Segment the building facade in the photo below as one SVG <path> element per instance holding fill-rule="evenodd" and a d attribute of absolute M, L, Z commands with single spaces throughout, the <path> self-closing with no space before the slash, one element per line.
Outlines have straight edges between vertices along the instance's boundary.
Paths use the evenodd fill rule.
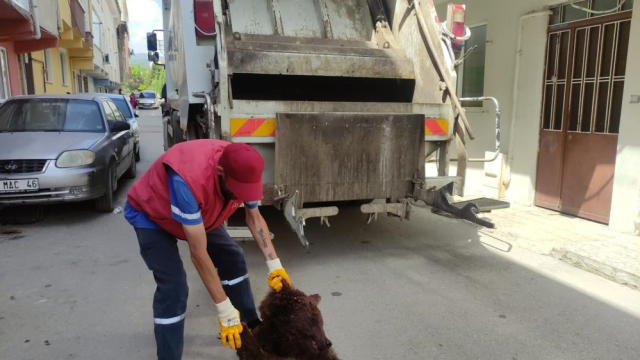
<path fill-rule="evenodd" d="M 36 8 L 30 0 L 0 0 L 0 103 L 12 96 L 29 93 L 34 88 L 30 58 L 28 54 L 33 51 L 55 46 L 57 45 L 59 36 L 57 25 L 56 13 L 43 14 L 42 9 L 47 10 L 48 3 Z"/>
<path fill-rule="evenodd" d="M 81 70 L 90 68 L 92 60 L 91 35 L 85 32 L 85 24 L 89 17 L 89 9 L 78 0 L 56 0 L 57 6 L 58 22 L 59 38 L 57 46 L 40 51 L 31 53 L 33 71 L 34 93 L 41 94 L 60 94 L 82 92 L 86 92 L 83 81 L 79 76 Z"/>
<path fill-rule="evenodd" d="M 93 55 L 93 65 L 92 69 L 83 71 L 82 74 L 92 78 L 89 84 L 90 91 L 108 93 L 116 93 L 121 89 L 120 80 L 121 78 L 117 31 L 121 23 L 122 12 L 118 0 L 91 0 L 92 14 Z"/>
<path fill-rule="evenodd" d="M 117 28 L 118 50 L 118 54 L 120 69 L 120 88 L 124 90 L 131 76 L 130 62 L 131 52 L 129 45 L 130 36 L 128 26 L 128 15 L 127 0 L 119 0 L 118 3 L 121 10 L 121 17 L 119 26 Z"/>
<path fill-rule="evenodd" d="M 576 3 L 551 0 L 502 1 L 496 0 L 468 1 L 466 8 L 466 23 L 473 32 L 467 45 L 479 45 L 459 68 L 458 92 L 464 96 L 494 96 L 499 100 L 502 110 L 502 154 L 496 162 L 487 164 L 469 164 L 467 191 L 497 197 L 503 195 L 512 202 L 543 207 L 607 224 L 614 230 L 631 233 L 640 231 L 640 153 L 640 70 L 640 48 L 631 44 L 640 44 L 640 20 L 632 14 L 640 9 L 639 0 L 587 0 Z M 491 103 L 470 106 L 466 112 L 478 140 L 468 142 L 469 157 L 481 157 L 495 146 L 494 114 Z M 435 0 L 441 20 L 447 17 L 447 2 Z"/>
<path fill-rule="evenodd" d="M 118 92 L 129 77 L 128 31 L 127 27 L 126 0 L 54 0 L 46 1 L 24 0 L 0 0 L 0 103 L 12 96 L 24 94 L 57 94 L 91 92 Z"/>

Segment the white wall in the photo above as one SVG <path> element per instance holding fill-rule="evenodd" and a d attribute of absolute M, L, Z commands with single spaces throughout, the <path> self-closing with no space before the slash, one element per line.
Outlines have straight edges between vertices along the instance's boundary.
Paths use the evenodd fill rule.
<path fill-rule="evenodd" d="M 640 49 L 638 45 L 640 41 L 640 1 L 636 0 L 634 4 L 634 17 L 632 21 L 625 83 L 618 149 L 616 160 L 615 175 L 610 227 L 614 230 L 631 233 L 640 231 L 640 104 L 636 100 L 640 95 Z"/>
<path fill-rule="evenodd" d="M 117 37 L 116 28 L 120 21 L 120 13 L 113 13 L 117 11 L 116 0 L 102 0 L 98 1 L 94 0 L 92 3 L 92 10 L 94 14 L 93 21 L 96 23 L 98 18 L 101 24 L 93 28 L 100 28 L 100 45 L 94 41 L 94 45 L 100 51 L 94 51 L 94 64 L 108 73 L 109 80 L 120 83 L 120 74 L 118 54 Z M 109 54 L 110 63 L 106 64 L 103 60 L 105 54 Z M 111 2 L 111 8 L 108 2 Z"/>
<path fill-rule="evenodd" d="M 548 15 L 543 12 L 518 19 L 522 36 L 520 48 L 516 56 L 516 61 L 519 61 L 519 69 L 514 70 L 514 79 L 512 84 L 517 80 L 516 89 L 512 90 L 511 103 L 511 112 L 507 113 L 509 129 L 505 131 L 509 136 L 505 153 L 509 153 L 506 178 L 507 186 L 507 198 L 514 202 L 529 205 L 533 204 L 535 193 L 535 182 L 537 170 L 537 162 L 543 88 L 544 67 L 547 41 Z M 513 109 L 514 96 L 516 105 Z"/>
<path fill-rule="evenodd" d="M 105 28 L 105 39 L 107 43 L 107 51 L 110 57 L 110 64 L 108 65 L 109 79 L 113 82 L 120 83 L 120 72 L 117 37 L 117 27 L 120 23 L 121 14 L 117 11 L 116 0 L 103 0 L 104 11 L 107 16 L 106 20 L 109 24 Z M 107 1 L 111 1 L 111 6 L 106 5 Z"/>
<path fill-rule="evenodd" d="M 485 1 L 466 1 L 466 22 L 468 26 L 487 24 L 487 39 L 484 95 L 496 97 L 500 103 L 502 116 L 501 132 L 502 148 L 501 152 L 507 154 L 510 146 L 513 111 L 513 91 L 514 87 L 518 32 L 521 17 L 526 14 L 541 11 L 558 0 L 523 0 L 513 1 L 485 0 Z M 518 113 L 524 118 L 516 120 L 518 127 L 523 134 L 515 139 L 518 149 L 507 157 L 512 171 L 506 197 L 511 201 L 528 205 L 532 203 L 534 190 L 535 168 L 537 148 L 540 117 L 544 58 L 548 19 L 545 15 L 524 20 L 519 90 L 525 92 L 518 95 Z M 467 116 L 477 139 L 466 143 L 470 158 L 485 158 L 485 151 L 493 151 L 495 144 L 495 117 L 491 103 L 485 103 L 484 109 L 468 109 Z M 485 179 L 483 163 L 469 163 L 466 193 L 485 193 L 489 195 L 495 191 L 486 189 L 483 185 Z M 442 22 L 447 18 L 447 1 L 436 1 L 438 14 Z M 511 161 L 518 156 L 517 164 Z M 510 179 L 507 172 L 506 180 Z M 455 155 L 455 148 L 451 153 Z"/>
<path fill-rule="evenodd" d="M 466 25 L 487 24 L 487 42 L 485 80 L 485 95 L 497 97 L 502 107 L 502 153 L 508 153 L 511 174 L 507 194 L 507 200 L 532 206 L 534 198 L 542 98 L 542 83 L 547 32 L 547 16 L 540 16 L 524 20 L 522 30 L 523 37 L 521 52 L 518 56 L 517 44 L 519 21 L 524 14 L 542 11 L 550 6 L 564 2 L 555 0 L 467 0 Z M 626 82 L 615 174 L 610 228 L 626 232 L 638 231 L 640 226 L 640 156 L 640 103 L 631 103 L 631 95 L 640 95 L 640 47 L 633 45 L 640 43 L 640 16 L 635 16 L 632 21 Z M 484 111 L 469 110 L 467 116 L 478 139 L 468 142 L 469 157 L 484 157 L 484 152 L 493 148 L 493 114 L 488 103 Z M 482 164 L 470 164 L 467 182 L 467 193 L 488 193 L 483 185 L 484 169 Z M 515 111 L 516 127 L 512 130 L 514 104 L 513 87 L 514 89 L 516 60 L 519 55 L 521 60 L 519 74 L 517 102 Z M 447 0 L 436 1 L 438 13 L 442 20 L 446 19 Z M 640 0 L 635 0 L 634 7 L 637 14 L 640 10 Z"/>
<path fill-rule="evenodd" d="M 90 76 L 88 76 L 88 92 L 92 93 L 95 92 L 96 92 L 96 90 L 94 82 L 94 78 Z"/>

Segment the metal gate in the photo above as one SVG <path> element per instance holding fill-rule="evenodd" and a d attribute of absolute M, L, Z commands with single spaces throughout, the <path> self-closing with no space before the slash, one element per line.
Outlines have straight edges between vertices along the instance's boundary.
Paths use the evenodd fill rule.
<path fill-rule="evenodd" d="M 631 13 L 620 14 L 552 27 L 549 31 L 537 172 L 535 205 L 605 223 L 609 222 L 615 163 L 628 49 Z"/>

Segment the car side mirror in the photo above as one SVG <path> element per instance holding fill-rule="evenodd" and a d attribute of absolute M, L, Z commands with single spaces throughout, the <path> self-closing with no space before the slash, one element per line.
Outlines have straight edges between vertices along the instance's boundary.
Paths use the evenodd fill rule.
<path fill-rule="evenodd" d="M 136 111 L 134 114 L 135 118 L 139 118 L 139 115 Z"/>
<path fill-rule="evenodd" d="M 122 132 L 123 131 L 127 131 L 131 129 L 131 127 L 129 123 L 122 121 L 117 121 L 111 125 L 111 131 L 114 133 Z"/>

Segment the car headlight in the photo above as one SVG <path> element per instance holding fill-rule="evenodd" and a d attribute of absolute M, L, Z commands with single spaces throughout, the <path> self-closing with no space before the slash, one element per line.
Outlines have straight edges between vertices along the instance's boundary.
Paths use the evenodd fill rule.
<path fill-rule="evenodd" d="M 60 168 L 78 167 L 92 164 L 95 159 L 95 153 L 91 151 L 85 150 L 75 150 L 73 151 L 68 151 L 61 154 L 58 158 L 56 162 L 56 166 Z"/>

